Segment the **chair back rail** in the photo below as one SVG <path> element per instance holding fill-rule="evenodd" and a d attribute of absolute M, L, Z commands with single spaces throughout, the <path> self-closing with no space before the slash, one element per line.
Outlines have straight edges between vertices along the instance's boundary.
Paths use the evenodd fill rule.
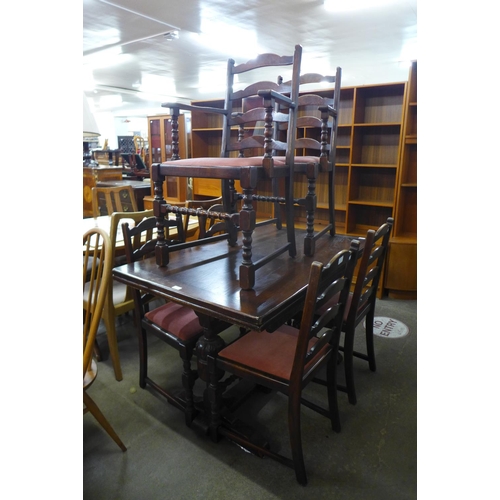
<path fill-rule="evenodd" d="M 132 186 L 112 186 L 108 187 L 92 187 L 92 208 L 94 217 L 105 215 L 110 215 L 114 212 L 137 212 L 138 209 Z"/>

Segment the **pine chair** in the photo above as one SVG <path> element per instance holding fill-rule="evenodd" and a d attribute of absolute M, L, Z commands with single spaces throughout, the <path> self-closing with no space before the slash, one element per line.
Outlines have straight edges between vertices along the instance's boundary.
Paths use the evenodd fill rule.
<path fill-rule="evenodd" d="M 212 355 L 207 356 L 210 376 L 209 396 L 212 406 L 212 421 L 210 425 L 212 439 L 217 441 L 219 432 L 249 450 L 273 458 L 295 470 L 296 480 L 304 486 L 307 482 L 302 446 L 300 420 L 301 403 L 330 419 L 333 431 L 340 432 L 340 427 L 336 391 L 336 373 L 338 346 L 342 319 L 349 291 L 349 287 L 360 243 L 354 239 L 350 250 L 340 251 L 326 266 L 316 261 L 312 263 L 300 329 L 285 325 L 270 333 L 266 331 L 250 331 L 217 353 L 216 357 Z M 221 401 L 219 374 L 221 370 L 263 386 L 288 395 L 288 420 L 292 459 L 257 445 L 241 435 L 225 428 L 221 418 L 220 399 Z M 302 390 L 311 381 L 318 370 L 326 365 L 328 385 L 328 410 L 302 398 Z M 316 319 L 316 310 L 333 297 L 336 301 Z M 329 329 L 324 328 L 328 323 Z"/>
<path fill-rule="evenodd" d="M 125 285 L 117 281 L 112 279 L 111 283 L 107 290 L 107 299 L 102 314 L 102 318 L 105 325 L 110 355 L 115 373 L 116 380 L 121 381 L 123 378 L 119 356 L 117 336 L 116 335 L 116 321 L 117 317 L 134 310 L 134 303 L 131 289 Z M 116 244 L 121 232 L 120 222 L 124 219 L 132 219 L 136 223 L 145 218 L 153 215 L 153 210 L 148 211 L 134 212 L 115 212 L 111 215 L 110 232 L 109 236 L 111 241 L 110 253 L 114 267 L 123 263 L 116 256 Z M 100 352 L 98 345 L 97 347 L 98 352 Z"/>
<path fill-rule="evenodd" d="M 197 371 L 191 369 L 191 360 L 195 350 L 197 340 L 202 336 L 203 330 L 194 311 L 173 302 L 169 302 L 150 311 L 149 302 L 156 297 L 150 294 L 145 294 L 136 289 L 132 289 L 139 340 L 139 358 L 140 362 L 139 377 L 139 384 L 141 388 L 149 386 L 175 406 L 184 411 L 186 424 L 190 427 L 196 413 L 194 405 L 193 386 L 198 376 Z M 148 373 L 148 362 L 147 333 L 152 334 L 164 342 L 178 350 L 183 364 L 182 384 L 185 392 L 184 397 L 172 394 L 152 379 Z M 149 256 L 154 255 L 156 240 L 151 234 L 157 222 L 155 217 L 149 217 L 130 229 L 128 223 L 123 223 L 123 230 L 127 260 L 132 263 Z M 146 233 L 146 238 L 141 237 Z"/>
<path fill-rule="evenodd" d="M 228 62 L 226 98 L 224 109 L 164 102 L 163 107 L 171 108 L 173 136 L 176 129 L 176 121 L 181 109 L 215 114 L 222 118 L 221 154 L 219 158 L 210 157 L 204 158 L 176 159 L 160 164 L 152 165 L 152 177 L 155 187 L 154 205 L 159 227 L 156 257 L 158 266 L 167 266 L 170 248 L 164 240 L 161 230 L 164 216 L 179 209 L 164 202 L 162 186 L 167 175 L 202 178 L 221 179 L 224 213 L 214 212 L 209 216 L 226 222 L 228 245 L 236 246 L 238 231 L 242 232 L 242 259 L 239 271 L 241 289 L 251 289 L 255 283 L 255 271 L 287 250 L 291 257 L 295 257 L 296 251 L 293 210 L 293 175 L 294 134 L 289 135 L 288 144 L 279 144 L 273 137 L 273 112 L 277 102 L 289 108 L 288 117 L 290 129 L 295 129 L 296 119 L 295 106 L 298 94 L 298 83 L 302 50 L 298 44 L 292 56 L 279 56 L 275 54 L 261 54 L 253 60 L 237 65 L 231 58 Z M 280 248 L 256 261 L 252 261 L 252 234 L 256 225 L 255 201 L 275 203 L 275 197 L 258 192 L 258 186 L 267 180 L 273 183 L 284 178 L 285 192 L 284 200 L 286 219 L 287 243 Z M 264 80 L 251 82 L 252 76 L 257 73 L 265 78 L 276 67 L 290 66 L 292 73 L 290 97 L 284 95 L 279 84 Z M 242 138 L 231 130 L 246 123 L 252 124 L 264 118 L 264 133 Z M 286 162 L 275 166 L 273 152 L 279 147 L 286 149 Z M 257 107 L 244 112 L 239 111 L 243 99 L 257 98 Z M 248 86 L 241 90 L 233 91 L 235 75 Z M 240 181 L 242 193 L 236 193 L 234 180 Z M 243 201 L 238 213 L 235 207 L 239 199 Z M 193 208 L 191 215 L 198 215 Z M 272 222 L 274 218 L 263 222 Z"/>
<path fill-rule="evenodd" d="M 373 324 L 375 312 L 377 289 L 383 269 L 391 230 L 394 223 L 394 218 L 388 218 L 386 222 L 376 230 L 368 230 L 362 255 L 359 262 L 353 292 L 349 294 L 347 306 L 344 315 L 342 330 L 345 334 L 343 346 L 339 348 L 343 352 L 346 386 L 337 386 L 339 390 L 347 393 L 349 402 L 355 406 L 357 399 L 354 380 L 354 371 L 353 358 L 356 357 L 368 361 L 370 370 L 376 372 L 376 367 L 373 332 Z M 354 351 L 355 328 L 366 318 L 365 334 L 366 338 L 366 354 Z M 323 307 L 328 308 L 328 303 Z M 321 314 L 322 310 L 317 311 Z"/>
<path fill-rule="evenodd" d="M 83 392 L 84 414 L 90 411 L 95 418 L 118 445 L 122 451 L 127 451 L 125 446 L 93 400 L 89 395 L 87 391 L 94 381 L 97 375 L 97 364 L 93 358 L 94 343 L 111 279 L 112 264 L 111 247 L 111 241 L 106 232 L 98 228 L 85 232 L 83 239 L 84 248 L 83 269 L 84 312 L 83 333 Z"/>
<path fill-rule="evenodd" d="M 92 202 L 93 216 L 96 217 L 106 215 L 110 215 L 114 212 L 137 212 L 138 209 L 132 186 L 113 186 L 111 187 L 92 187 Z"/>

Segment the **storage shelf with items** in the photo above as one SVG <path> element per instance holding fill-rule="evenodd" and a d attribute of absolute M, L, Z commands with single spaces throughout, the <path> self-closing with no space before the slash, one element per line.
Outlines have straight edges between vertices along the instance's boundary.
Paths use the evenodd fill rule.
<path fill-rule="evenodd" d="M 388 263 L 386 267 L 385 286 L 390 296 L 396 298 L 416 298 L 417 292 L 417 62 L 413 61 L 410 68 L 405 108 L 403 142 L 397 189 L 398 194 L 395 212 L 395 225 L 388 249 Z"/>

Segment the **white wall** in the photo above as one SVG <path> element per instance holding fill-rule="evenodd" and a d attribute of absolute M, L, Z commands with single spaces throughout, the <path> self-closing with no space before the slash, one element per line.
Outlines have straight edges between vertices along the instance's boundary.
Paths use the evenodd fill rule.
<path fill-rule="evenodd" d="M 129 117 L 131 118 L 121 117 L 114 117 L 112 113 L 102 112 L 95 112 L 94 115 L 101 135 L 99 138 L 99 145 L 102 147 L 106 139 L 108 139 L 108 147 L 111 149 L 118 149 L 117 136 L 128 136 L 139 135 L 147 140 L 148 136 L 148 129 L 147 118 Z"/>

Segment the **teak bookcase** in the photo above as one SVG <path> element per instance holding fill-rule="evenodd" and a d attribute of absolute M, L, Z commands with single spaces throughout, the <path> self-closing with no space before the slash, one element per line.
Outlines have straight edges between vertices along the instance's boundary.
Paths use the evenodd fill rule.
<path fill-rule="evenodd" d="M 397 298 L 416 298 L 417 290 L 417 61 L 413 61 L 410 69 L 407 96 L 405 106 L 404 137 L 402 147 L 402 155 L 398 177 L 397 194 L 398 192 L 395 215 L 395 226 L 389 246 L 385 285 L 390 296 Z"/>

